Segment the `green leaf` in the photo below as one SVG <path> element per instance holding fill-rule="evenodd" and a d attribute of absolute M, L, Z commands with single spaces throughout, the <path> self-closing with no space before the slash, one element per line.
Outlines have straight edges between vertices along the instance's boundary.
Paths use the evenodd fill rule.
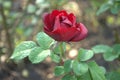
<path fill-rule="evenodd" d="M 120 0 L 114 0 L 116 1 L 120 1 Z"/>
<path fill-rule="evenodd" d="M 64 74 L 64 67 L 62 66 L 56 66 L 54 71 L 55 75 L 55 76 L 59 76 L 63 74 Z"/>
<path fill-rule="evenodd" d="M 100 44 L 102 45 L 97 45 L 92 48 L 92 49 L 96 54 L 99 53 L 105 53 L 107 51 L 111 50 L 112 48 L 106 45 L 104 45 Z"/>
<path fill-rule="evenodd" d="M 91 73 L 92 80 L 106 80 L 104 72 L 102 68 L 97 65 L 94 61 L 90 62 L 88 64 L 90 75 Z"/>
<path fill-rule="evenodd" d="M 41 62 L 46 59 L 47 56 L 50 55 L 50 50 L 44 50 L 40 47 L 35 47 L 32 51 L 29 56 L 29 60 L 33 63 L 37 63 Z"/>
<path fill-rule="evenodd" d="M 107 61 L 112 61 L 119 57 L 119 54 L 113 53 L 113 49 L 112 49 L 108 51 L 103 54 L 104 59 Z"/>
<path fill-rule="evenodd" d="M 89 72 L 86 73 L 78 77 L 77 80 L 92 80 L 90 76 Z"/>
<path fill-rule="evenodd" d="M 91 59 L 94 55 L 93 51 L 91 50 L 80 49 L 78 55 L 78 59 L 81 61 L 85 61 Z"/>
<path fill-rule="evenodd" d="M 35 42 L 31 41 L 25 41 L 21 43 L 15 48 L 15 49 L 11 57 L 11 59 L 20 60 L 26 57 L 30 54 L 33 49 L 33 48 L 37 46 Z"/>
<path fill-rule="evenodd" d="M 52 52 L 50 56 L 52 60 L 53 61 L 57 63 L 61 62 L 60 61 L 60 57 L 57 55 L 53 53 Z"/>
<path fill-rule="evenodd" d="M 72 67 L 72 60 L 66 60 L 64 63 L 64 71 L 66 72 L 70 72 Z"/>
<path fill-rule="evenodd" d="M 80 63 L 76 60 L 74 60 L 72 65 L 73 71 L 76 75 L 81 75 L 85 74 L 88 70 L 88 65 L 85 63 L 80 62 L 82 63 Z"/>
<path fill-rule="evenodd" d="M 108 10 L 111 6 L 109 3 L 104 3 L 99 9 L 96 14 L 99 15 L 104 12 Z"/>
<path fill-rule="evenodd" d="M 73 75 L 68 74 L 64 76 L 63 76 L 62 80 L 77 80 L 77 78 Z"/>
<path fill-rule="evenodd" d="M 115 54 L 119 54 L 120 56 L 120 44 L 115 44 L 113 47 L 113 53 Z"/>
<path fill-rule="evenodd" d="M 54 40 L 46 34 L 43 32 L 41 32 L 37 34 L 36 38 L 38 43 L 41 47 L 41 48 L 46 49 L 51 48 L 49 47 L 53 44 Z"/>
<path fill-rule="evenodd" d="M 117 14 L 119 11 L 119 9 L 115 4 L 110 10 L 112 14 Z"/>
<path fill-rule="evenodd" d="M 109 72 L 106 74 L 107 80 L 119 80 L 120 78 L 120 72 Z"/>
<path fill-rule="evenodd" d="M 99 66 L 99 67 L 101 70 L 104 75 L 106 72 L 106 70 L 103 66 Z"/>
<path fill-rule="evenodd" d="M 92 76 L 90 72 L 89 71 L 83 75 L 78 77 L 78 80 L 99 80 L 97 79 L 92 79 Z M 103 74 L 105 74 L 106 71 L 105 68 L 100 66 L 99 68 L 100 68 Z"/>

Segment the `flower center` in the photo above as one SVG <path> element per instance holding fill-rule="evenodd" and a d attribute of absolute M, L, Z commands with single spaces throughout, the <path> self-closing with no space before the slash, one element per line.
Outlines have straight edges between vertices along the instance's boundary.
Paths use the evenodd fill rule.
<path fill-rule="evenodd" d="M 60 23 L 66 24 L 71 27 L 72 26 L 72 22 L 65 16 L 61 16 L 60 19 Z"/>

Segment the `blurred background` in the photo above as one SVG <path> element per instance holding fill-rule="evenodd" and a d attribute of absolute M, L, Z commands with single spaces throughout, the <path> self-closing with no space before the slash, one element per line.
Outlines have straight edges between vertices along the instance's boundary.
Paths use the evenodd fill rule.
<path fill-rule="evenodd" d="M 111 46 L 112 45 L 116 43 L 120 43 L 120 15 L 118 11 L 120 10 L 120 6 L 116 8 L 117 3 L 113 3 L 114 0 L 0 0 L 0 80 L 61 80 L 57 77 L 55 77 L 53 73 L 54 67 L 54 66 L 58 64 L 53 63 L 49 57 L 43 62 L 39 64 L 31 64 L 27 58 L 22 61 L 16 62 L 13 61 L 9 59 L 9 58 L 13 52 L 13 51 L 17 44 L 18 44 L 22 41 L 29 40 L 35 40 L 35 36 L 38 32 L 43 31 L 43 27 L 42 14 L 45 12 L 50 12 L 55 9 L 60 10 L 65 10 L 70 13 L 74 13 L 77 19 L 77 22 L 81 22 L 85 24 L 85 25 L 88 29 L 89 33 L 86 39 L 76 43 L 72 43 L 68 44 L 67 43 L 66 50 L 67 48 L 66 55 L 67 53 L 69 58 L 73 58 L 75 55 L 72 54 L 77 54 L 78 49 L 82 47 L 82 48 L 91 49 L 91 47 L 96 45 L 99 44 L 106 44 Z M 96 60 L 98 64 L 105 67 L 109 71 L 111 67 L 109 66 L 113 64 L 116 65 L 112 68 L 115 68 L 117 64 L 114 64 L 114 62 L 105 62 L 101 55 L 95 55 L 93 59 Z M 116 4 L 109 8 L 105 4 L 107 3 L 112 4 Z"/>

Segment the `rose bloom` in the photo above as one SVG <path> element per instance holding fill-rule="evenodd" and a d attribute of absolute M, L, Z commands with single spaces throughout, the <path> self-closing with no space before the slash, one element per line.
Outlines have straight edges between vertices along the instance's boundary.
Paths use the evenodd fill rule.
<path fill-rule="evenodd" d="M 43 16 L 44 28 L 44 32 L 57 41 L 71 42 L 75 42 L 79 41 L 83 39 L 87 36 L 88 31 L 85 26 L 81 23 L 77 23 L 76 20 L 76 18 L 73 13 L 68 14 L 66 11 L 62 10 L 61 11 L 57 10 L 54 10 L 50 13 L 44 13 Z"/>

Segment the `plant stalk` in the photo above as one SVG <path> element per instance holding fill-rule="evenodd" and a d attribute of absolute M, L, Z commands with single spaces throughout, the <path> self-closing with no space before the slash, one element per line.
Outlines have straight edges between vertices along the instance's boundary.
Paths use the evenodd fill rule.
<path fill-rule="evenodd" d="M 62 60 L 65 56 L 64 53 L 63 42 L 60 43 L 60 49 L 61 53 L 60 56 Z"/>
<path fill-rule="evenodd" d="M 13 50 L 11 42 L 11 38 L 8 27 L 7 26 L 7 20 L 4 12 L 4 8 L 1 4 L 0 6 L 0 10 L 3 21 L 3 27 L 6 33 L 6 38 L 9 50 L 9 53 L 11 53 Z M 11 54 L 9 54 L 9 55 L 10 55 Z"/>

